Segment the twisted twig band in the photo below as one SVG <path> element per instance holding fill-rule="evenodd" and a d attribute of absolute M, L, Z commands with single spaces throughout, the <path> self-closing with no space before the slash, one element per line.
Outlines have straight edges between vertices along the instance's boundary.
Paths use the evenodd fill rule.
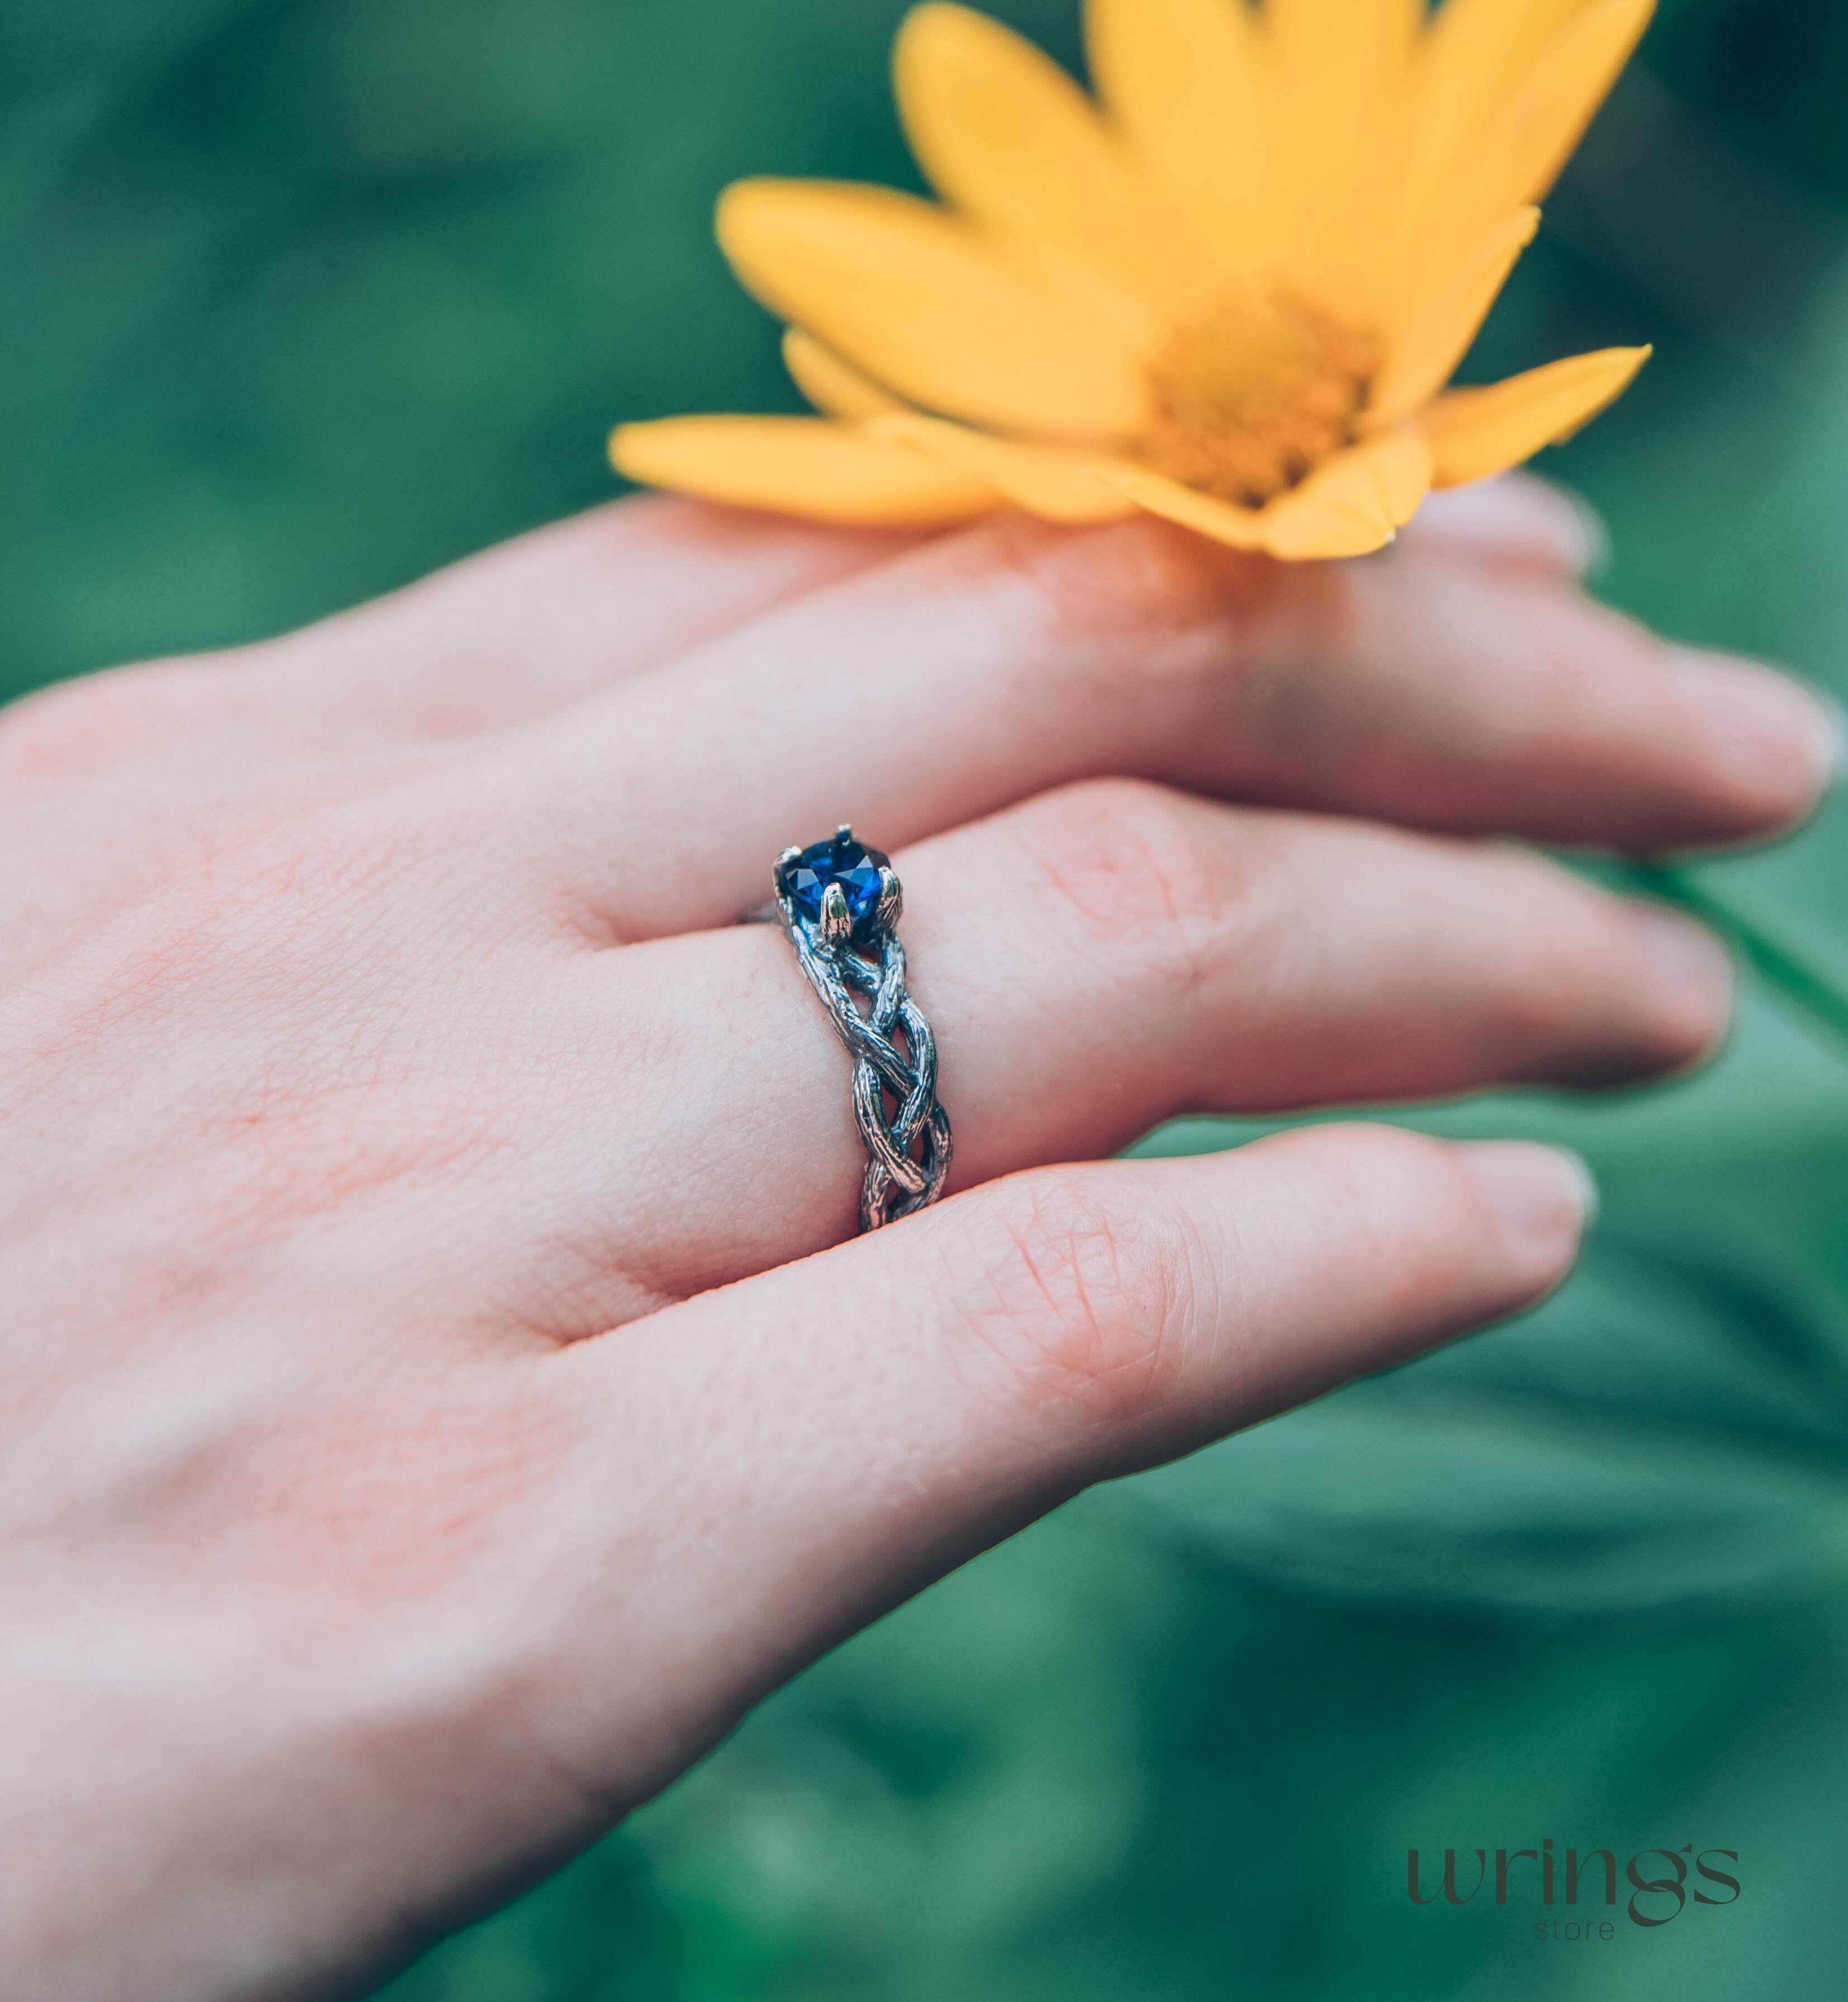
<path fill-rule="evenodd" d="M 854 1058 L 853 1100 L 856 1121 L 869 1157 L 859 1204 L 861 1230 L 876 1229 L 936 1201 L 949 1173 L 953 1145 L 948 1118 L 936 1099 L 937 1052 L 931 1027 L 905 990 L 906 955 L 894 930 L 901 900 L 898 882 L 884 856 L 855 842 L 844 826 L 832 842 L 783 853 L 776 871 L 776 909 L 805 975 L 827 1010 L 835 1031 Z M 854 996 L 869 997 L 863 1014 Z"/>

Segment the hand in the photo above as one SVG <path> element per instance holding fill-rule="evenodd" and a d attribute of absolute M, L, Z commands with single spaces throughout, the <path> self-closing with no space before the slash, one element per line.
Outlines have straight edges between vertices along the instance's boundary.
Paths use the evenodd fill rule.
<path fill-rule="evenodd" d="M 183 2002 L 347 1993 L 588 1839 L 671 1778 L 770 1687 L 892 1603 L 1088 1484 L 1164 1459 L 1536 1299 L 1572 1260 L 1584 1202 L 1573 1164 L 1541 1148 L 1448 1146 L 1389 1130 L 1321 1127 L 1214 1159 L 1085 1166 L 1168 1116 L 1637 1078 L 1688 1065 L 1715 1043 L 1729 1006 L 1723 956 L 1677 917 L 1608 898 L 1484 835 L 1654 847 L 1759 835 L 1801 818 L 1827 781 L 1833 735 L 1813 699 L 1759 668 L 1670 651 L 1578 595 L 1575 517 L 1520 482 L 1449 503 L 1385 558 L 1301 570 L 1234 557 L 1149 523 L 1066 535 L 1006 518 L 929 542 L 822 533 L 645 500 L 567 524 L 301 636 L 239 653 L 98 677 L 0 718 L 0 1990 L 12 2002 Z M 937 1028 L 959 1168 L 940 1208 L 851 1242 L 861 1163 L 844 1056 L 778 932 L 732 922 L 764 899 L 776 853 L 848 819 L 898 854 L 915 995 Z"/>

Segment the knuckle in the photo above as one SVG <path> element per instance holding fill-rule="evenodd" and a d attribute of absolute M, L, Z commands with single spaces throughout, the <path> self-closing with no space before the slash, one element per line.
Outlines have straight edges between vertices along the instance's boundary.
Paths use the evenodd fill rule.
<path fill-rule="evenodd" d="M 1198 988 L 1224 958 L 1227 932 L 1247 903 L 1236 862 L 1222 846 L 1208 839 L 1202 809 L 1153 784 L 1115 778 L 1073 786 L 1046 804 L 1037 832 L 1038 874 L 1064 927 L 1137 981 L 1184 997 Z"/>
<path fill-rule="evenodd" d="M 1156 1406 L 1170 1375 L 1193 1292 L 1195 1261 L 1180 1221 L 1155 1205 L 1112 1205 L 1097 1176 L 1075 1170 L 1037 1174 L 1001 1192 L 978 1250 L 977 1283 L 964 1297 L 960 1332 L 1001 1370 L 1031 1416 L 1075 1418 L 1080 1425 L 1131 1422 Z"/>
<path fill-rule="evenodd" d="M 1341 1221 L 1343 1259 L 1365 1274 L 1377 1299 L 1396 1312 L 1410 1312 L 1435 1291 L 1446 1291 L 1459 1249 L 1473 1242 L 1473 1233 L 1458 1226 L 1476 1214 L 1480 1202 L 1452 1149 L 1429 1136 L 1383 1125 L 1358 1123 L 1302 1130 L 1267 1145 L 1315 1149 L 1328 1166 L 1328 1205 Z"/>
<path fill-rule="evenodd" d="M 1257 561 L 1147 517 L 1073 532 L 1013 515 L 998 518 L 971 552 L 992 587 L 994 564 L 1020 589 L 999 661 L 1001 684 L 1020 710 L 1042 729 L 1050 717 L 1067 728 L 1076 717 L 1092 741 L 1142 748 L 1142 756 L 1162 769 L 1173 764 L 1177 740 L 1226 712 L 1227 660 L 1249 656 L 1255 639 L 1291 613 L 1303 585 L 1285 574 L 1295 567 Z"/>
<path fill-rule="evenodd" d="M 1318 1139 L 1337 1149 L 1342 1211 L 1376 1246 L 1403 1239 L 1413 1221 L 1434 1208 L 1451 1186 L 1452 1176 L 1449 1155 L 1439 1142 L 1401 1128 L 1379 1125 L 1359 1123 L 1323 1129 Z"/>
<path fill-rule="evenodd" d="M 1530 696 L 1541 741 L 1556 738 L 1606 748 L 1607 755 L 1634 744 L 1639 732 L 1658 738 L 1671 707 L 1663 700 L 1670 687 L 1672 654 L 1667 644 L 1641 623 L 1614 610 L 1580 600 L 1573 608 L 1577 616 L 1547 627 Z"/>
<path fill-rule="evenodd" d="M 1008 567 L 1033 595 L 1051 644 L 1041 657 L 1043 664 L 1059 672 L 1088 664 L 1117 671 L 1131 658 L 1139 670 L 1187 661 L 1209 643 L 1222 664 L 1225 626 L 1255 608 L 1278 567 L 1252 560 L 1145 516 L 1073 532 L 1015 517 L 996 522 L 989 554 Z M 1113 671 L 1111 680 L 1121 687 L 1121 672 Z"/>
<path fill-rule="evenodd" d="M 1669 673 L 1674 652 L 1668 642 L 1638 620 L 1613 609 L 1593 604 L 1589 606 L 1594 622 L 1594 633 L 1604 660 L 1600 664 L 1631 671 L 1651 685 L 1666 680 Z"/>

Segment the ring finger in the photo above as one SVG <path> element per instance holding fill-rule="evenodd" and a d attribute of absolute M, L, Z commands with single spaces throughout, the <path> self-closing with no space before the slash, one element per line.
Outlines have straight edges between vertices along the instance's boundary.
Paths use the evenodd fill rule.
<path fill-rule="evenodd" d="M 914 993 L 937 1031 L 943 1097 L 957 1128 L 957 1185 L 1111 1151 L 1181 1111 L 1253 1111 L 1438 1096 L 1508 1083 L 1607 1083 L 1680 1067 L 1707 1051 L 1724 1028 L 1731 982 L 1724 954 L 1703 933 L 1666 912 L 1606 896 L 1532 857 L 1307 816 L 1223 807 L 1145 784 L 1114 781 L 1072 787 L 921 845 L 901 856 Z M 603 1243 L 591 1268 L 624 1280 L 574 1304 L 577 1334 L 814 1250 L 852 1233 L 863 1157 L 850 1108 L 847 1063 L 780 935 L 753 926 L 578 957 L 562 1006 L 582 1045 L 647 1049 L 650 1059 L 614 1093 L 598 1079 L 565 1078 L 532 1109 L 556 1158 L 547 1180 L 595 1194 L 581 1227 Z M 607 1132 L 585 1132 L 581 1107 L 614 1100 L 622 1106 L 621 1188 L 609 1188 Z"/>

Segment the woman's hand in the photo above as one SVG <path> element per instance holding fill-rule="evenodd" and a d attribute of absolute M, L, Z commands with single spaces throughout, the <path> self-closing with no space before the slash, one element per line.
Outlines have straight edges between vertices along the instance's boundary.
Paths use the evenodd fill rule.
<path fill-rule="evenodd" d="M 1085 1166 L 1168 1116 L 1641 1078 L 1692 1062 L 1723 1032 L 1727 968 L 1702 933 L 1475 837 L 1510 835 L 1644 849 L 1760 835 L 1801 818 L 1827 781 L 1834 735 L 1814 699 L 1760 668 L 1668 650 L 1578 595 L 1574 516 L 1519 481 L 1450 502 L 1383 559 L 1289 570 L 1145 524 L 1065 535 L 1006 518 L 933 542 L 830 535 L 650 499 L 567 524 L 301 636 L 240 653 L 107 675 L 23 703 L 0 720 L 0 1989 L 16 2002 L 186 2002 L 344 1993 L 584 1841 L 678 1773 L 766 1690 L 877 1612 L 1086 1484 L 1171 1456 L 1536 1299 L 1573 1258 L 1584 1194 L 1571 1163 L 1531 1146 L 1451 1147 L 1388 1130 L 1321 1127 L 1214 1159 Z M 776 853 L 847 820 L 898 854 L 915 992 L 937 1029 L 959 1167 L 941 1207 L 850 1243 L 862 1165 L 845 1058 L 779 933 L 733 922 L 765 898 Z"/>

